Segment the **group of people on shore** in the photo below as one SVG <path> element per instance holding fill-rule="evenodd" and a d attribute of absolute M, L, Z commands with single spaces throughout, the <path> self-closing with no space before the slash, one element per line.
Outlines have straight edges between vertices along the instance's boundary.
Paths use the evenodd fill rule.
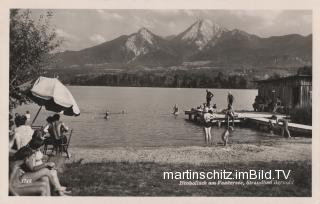
<path fill-rule="evenodd" d="M 61 185 L 59 179 L 57 170 L 59 167 L 57 163 L 50 161 L 50 157 L 42 153 L 42 148 L 46 142 L 52 142 L 51 144 L 56 145 L 62 143 L 65 139 L 64 132 L 69 130 L 60 120 L 60 115 L 56 114 L 47 118 L 48 123 L 44 129 L 39 129 L 33 130 L 30 125 L 27 124 L 28 119 L 26 115 L 21 115 L 17 113 L 14 118 L 10 113 L 9 116 L 9 195 L 37 195 L 48 196 L 53 195 L 64 196 L 71 193 L 67 188 Z"/>
<path fill-rule="evenodd" d="M 272 99 L 267 99 L 258 95 L 257 95 L 253 104 L 252 104 L 254 111 L 259 112 L 267 111 L 275 113 L 278 112 L 283 113 L 285 112 L 285 108 L 284 108 L 281 100 L 280 97 L 275 98 L 275 97 Z"/>
<path fill-rule="evenodd" d="M 203 113 L 203 121 L 204 125 L 205 141 L 206 145 L 209 146 L 215 145 L 215 141 L 214 143 L 213 140 L 211 133 L 212 122 L 215 118 L 214 114 L 217 110 L 216 104 L 215 103 L 212 107 L 211 105 L 211 101 L 214 96 L 214 94 L 208 90 L 206 90 L 206 104 L 204 104 L 204 107 L 202 111 Z M 225 147 L 227 145 L 230 133 L 230 131 L 233 131 L 234 122 L 235 114 L 233 110 L 234 97 L 231 92 L 232 91 L 229 91 L 227 97 L 227 109 L 224 110 L 227 123 L 226 128 L 226 129 L 222 135 L 222 139 L 224 143 Z M 218 125 L 220 128 L 221 124 L 220 121 L 218 119 Z M 229 121 L 232 120 L 232 125 L 231 127 Z"/>
<path fill-rule="evenodd" d="M 203 113 L 204 128 L 206 145 L 213 145 L 213 143 L 211 133 L 212 120 L 214 120 L 214 113 L 215 113 L 217 109 L 216 105 L 215 103 L 212 107 L 210 104 L 213 97 L 214 96 L 210 91 L 206 90 L 206 99 L 207 103 L 203 106 L 204 108 L 202 109 Z M 228 140 L 230 135 L 233 130 L 234 132 L 234 120 L 237 116 L 234 111 L 233 108 L 234 99 L 235 99 L 231 92 L 232 91 L 229 91 L 227 97 L 227 109 L 223 110 L 225 114 L 226 124 L 226 130 L 223 132 L 222 137 L 225 147 L 228 143 Z M 269 127 L 268 127 L 271 133 L 276 129 L 276 124 L 281 130 L 281 135 L 283 136 L 287 135 L 288 138 L 292 137 L 291 136 L 288 125 L 288 120 L 284 118 L 281 118 L 275 115 L 273 115 L 269 121 Z M 275 112 L 275 111 L 280 104 L 281 106 L 281 100 L 279 99 L 278 98 L 274 104 L 272 111 Z M 218 127 L 222 126 L 221 125 L 220 121 L 218 119 Z M 230 125 L 230 121 L 232 121 L 232 125 Z M 275 120 L 275 123 L 272 121 Z"/>

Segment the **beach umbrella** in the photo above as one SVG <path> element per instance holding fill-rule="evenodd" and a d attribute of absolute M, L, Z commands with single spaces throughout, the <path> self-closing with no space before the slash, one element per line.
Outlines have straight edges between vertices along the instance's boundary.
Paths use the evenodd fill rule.
<path fill-rule="evenodd" d="M 28 94 L 29 98 L 40 106 L 40 107 L 32 123 L 33 124 L 37 117 L 43 105 L 47 110 L 55 112 L 63 112 L 64 115 L 72 116 L 76 116 L 80 115 L 80 110 L 75 100 L 69 90 L 56 78 L 49 78 L 40 76 L 35 82 L 30 90 Z"/>

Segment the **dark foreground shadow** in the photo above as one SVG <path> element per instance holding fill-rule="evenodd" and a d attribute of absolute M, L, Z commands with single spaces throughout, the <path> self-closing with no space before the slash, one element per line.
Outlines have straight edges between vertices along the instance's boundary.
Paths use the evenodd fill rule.
<path fill-rule="evenodd" d="M 229 163 L 207 164 L 198 165 L 186 164 L 163 164 L 148 162 L 136 162 L 132 163 L 126 162 L 116 162 L 90 163 L 82 164 L 78 162 L 67 164 L 64 173 L 60 175 L 61 183 L 71 188 L 74 196 L 201 196 L 224 197 L 231 196 L 266 197 L 306 197 L 311 196 L 311 161 L 303 161 L 295 162 L 283 161 L 281 162 L 263 162 Z M 245 179 L 236 179 L 232 180 L 214 179 L 179 179 L 177 172 L 185 172 L 188 170 L 194 172 L 208 172 L 224 170 L 234 172 L 254 170 L 264 172 L 271 170 L 275 178 L 275 170 L 284 170 L 286 174 L 290 170 L 292 170 L 287 180 L 282 177 L 266 184 L 266 179 L 249 180 Z M 177 179 L 163 179 L 165 172 L 173 172 Z M 207 184 L 203 185 L 204 180 Z M 183 185 L 180 184 L 183 180 Z"/>

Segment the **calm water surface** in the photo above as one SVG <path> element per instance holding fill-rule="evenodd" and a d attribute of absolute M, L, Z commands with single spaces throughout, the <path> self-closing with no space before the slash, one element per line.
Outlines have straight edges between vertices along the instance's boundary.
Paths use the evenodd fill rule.
<path fill-rule="evenodd" d="M 99 87 L 71 86 L 69 88 L 77 102 L 81 111 L 81 115 L 77 117 L 62 116 L 62 120 L 70 127 L 74 129 L 71 146 L 78 147 L 104 147 L 147 146 L 172 146 L 203 145 L 204 141 L 204 136 L 202 127 L 194 124 L 187 121 L 183 111 L 200 105 L 205 102 L 205 89 L 163 88 L 110 87 Z M 235 96 L 234 109 L 239 110 L 252 110 L 252 104 L 257 93 L 257 90 L 231 90 L 233 95 Z M 236 128 L 232 138 L 232 142 L 255 142 L 258 140 L 269 139 L 268 135 L 253 130 Z M 227 101 L 227 89 L 210 89 L 214 94 L 213 103 L 217 103 L 218 109 L 225 109 Z M 30 109 L 33 118 L 39 107 L 35 104 L 31 104 L 20 107 L 15 111 L 22 113 Z M 43 109 L 36 121 L 35 125 L 45 125 L 45 118 L 53 113 Z M 213 128 L 212 132 L 216 141 L 219 143 L 223 129 Z M 180 114 L 177 118 L 171 115 L 173 104 L 178 104 L 180 110 Z M 111 117 L 108 121 L 104 119 L 104 114 L 107 108 L 111 113 Z M 119 114 L 122 110 L 126 110 L 128 114 Z"/>

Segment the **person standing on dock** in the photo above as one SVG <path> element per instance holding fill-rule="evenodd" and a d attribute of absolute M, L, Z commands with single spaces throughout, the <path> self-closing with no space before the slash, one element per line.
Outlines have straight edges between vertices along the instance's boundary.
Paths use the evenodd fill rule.
<path fill-rule="evenodd" d="M 203 117 L 204 121 L 204 125 L 205 139 L 206 145 L 209 146 L 213 144 L 213 142 L 211 132 L 211 128 L 212 124 L 211 121 L 214 117 L 213 112 L 208 110 L 207 106 L 206 108 L 205 106 L 204 111 Z"/>
<path fill-rule="evenodd" d="M 233 110 L 232 105 L 228 104 L 228 109 L 227 107 L 225 118 L 226 116 L 227 123 L 227 127 L 228 129 L 230 125 L 229 124 L 231 118 L 232 120 L 232 126 L 234 126 L 234 122 L 235 114 Z"/>
<path fill-rule="evenodd" d="M 228 106 L 231 105 L 232 106 L 234 101 L 234 97 L 231 92 L 230 90 L 228 93 L 228 94 L 227 98 Z"/>
<path fill-rule="evenodd" d="M 213 94 L 213 93 L 208 90 L 206 90 L 206 99 L 207 105 L 206 103 L 207 107 L 210 107 L 210 103 L 214 95 Z"/>

